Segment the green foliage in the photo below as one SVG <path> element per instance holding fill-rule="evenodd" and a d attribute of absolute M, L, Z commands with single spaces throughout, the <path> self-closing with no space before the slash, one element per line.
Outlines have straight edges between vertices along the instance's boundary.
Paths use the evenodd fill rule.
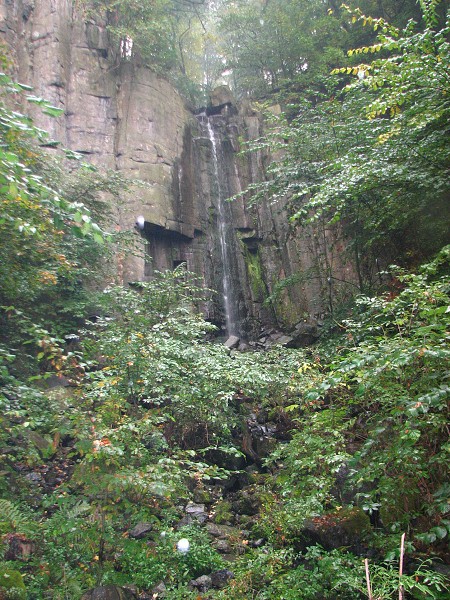
<path fill-rule="evenodd" d="M 448 458 L 446 419 L 447 402 L 448 326 L 449 281 L 447 275 L 449 251 L 447 246 L 432 263 L 424 265 L 419 273 L 398 276 L 403 289 L 396 295 L 370 299 L 364 297 L 358 302 L 363 311 L 358 320 L 345 323 L 350 346 L 330 365 L 331 372 L 320 385 L 305 394 L 306 401 L 318 401 L 332 394 L 340 396 L 339 402 L 346 406 L 345 398 L 338 389 L 351 389 L 355 403 L 352 413 L 361 415 L 355 426 L 362 417 L 365 424 L 362 442 L 350 461 L 354 470 L 353 483 L 361 488 L 360 499 L 368 512 L 381 503 L 382 516 L 395 532 L 410 524 L 420 514 L 428 514 L 428 523 L 440 523 L 448 509 L 439 500 L 441 487 L 445 481 L 445 468 Z M 438 535 L 447 536 L 444 527 Z"/>
<path fill-rule="evenodd" d="M 449 65 L 448 22 L 435 29 L 420 29 L 412 21 L 401 29 L 391 25 L 383 18 L 366 17 L 360 10 L 349 10 L 348 19 L 377 35 L 368 44 L 349 51 L 347 64 L 333 71 L 344 75 L 342 82 L 323 77 L 314 80 L 301 95 L 292 88 L 279 96 L 285 105 L 285 115 L 268 117 L 269 134 L 249 145 L 250 151 L 268 153 L 276 157 L 268 169 L 268 176 L 264 182 L 252 184 L 247 191 L 255 201 L 269 201 L 290 210 L 294 224 L 314 226 L 316 236 L 339 225 L 348 242 L 348 259 L 355 263 L 360 291 L 373 290 L 380 285 L 380 270 L 394 260 L 404 265 L 414 264 L 434 254 L 446 241 L 448 222 L 447 210 L 449 151 L 448 139 L 449 105 Z M 333 278 L 334 272 L 323 272 L 320 276 Z"/>
<path fill-rule="evenodd" d="M 286 573 L 271 584 L 261 597 L 269 599 L 275 597 L 285 600 L 293 600 L 299 597 L 309 600 L 313 600 L 319 596 L 331 600 L 353 600 L 361 597 L 362 579 L 363 571 L 361 562 L 352 555 L 348 553 L 337 551 L 327 552 L 317 546 L 312 546 L 305 554 L 304 563 Z"/>
<path fill-rule="evenodd" d="M 401 585 L 406 593 L 411 595 L 412 598 L 430 598 L 443 600 L 448 590 L 447 585 L 446 578 L 432 569 L 429 561 L 423 561 L 415 570 L 412 574 L 399 576 L 397 565 L 389 562 L 371 567 L 371 580 L 374 597 L 386 600 L 397 598 L 399 585 Z"/>
<path fill-rule="evenodd" d="M 202 78 L 201 66 L 202 62 L 203 40 L 206 32 L 204 22 L 207 3 L 203 0 L 194 0 L 186 2 L 180 2 L 176 0 L 88 0 L 77 0 L 77 4 L 82 10 L 86 19 L 103 17 L 106 21 L 111 42 L 112 56 L 120 61 L 133 61 L 139 64 L 143 63 L 158 73 L 168 77 L 185 97 L 194 102 L 199 100 Z"/>
<path fill-rule="evenodd" d="M 113 221 L 98 193 L 117 199 L 124 181 L 80 166 L 71 176 L 35 149 L 45 135 L 25 116 L 8 108 L 12 95 L 32 92 L 3 75 L 0 82 L 5 101 L 0 104 L 1 265 L 3 318 L 0 351 L 0 451 L 3 457 L 0 509 L 2 550 L 12 534 L 29 536 L 37 547 L 29 561 L 11 560 L 5 573 L 26 571 L 28 594 L 37 598 L 79 598 L 85 589 L 104 583 L 133 583 L 146 592 L 164 579 L 170 599 L 196 597 L 186 586 L 190 579 L 225 566 L 202 528 L 191 527 L 172 532 L 183 504 L 208 481 L 217 491 L 233 469 L 228 458 L 242 457 L 238 440 L 245 416 L 253 409 L 284 425 L 283 438 L 252 483 L 261 512 L 243 521 L 267 546 L 246 552 L 233 566 L 236 577 L 224 591 L 209 592 L 213 598 L 352 599 L 366 597 L 363 561 L 342 549 L 329 552 L 313 546 L 300 556 L 293 549 L 305 546 L 305 519 L 334 517 L 369 545 L 374 598 L 396 598 L 399 583 L 397 563 L 380 561 L 397 557 L 399 532 L 408 531 L 407 551 L 413 558 L 444 553 L 449 534 L 447 464 L 449 248 L 412 274 L 397 267 L 384 274 L 369 265 L 375 256 L 384 264 L 396 253 L 399 264 L 418 263 L 440 246 L 447 227 L 443 214 L 448 164 L 448 26 L 442 26 L 442 4 L 422 1 L 425 28 L 403 24 L 395 1 L 363 2 L 360 10 L 326 13 L 325 2 L 224 3 L 221 24 L 231 44 L 217 62 L 229 68 L 243 93 L 279 89 L 287 114 L 273 120 L 273 133 L 253 144 L 253 150 L 280 151 L 263 186 L 254 186 L 255 195 L 289 205 L 296 221 L 318 225 L 324 234 L 339 221 L 357 261 L 360 291 L 382 285 L 390 290 L 384 296 L 358 298 L 351 319 L 338 322 L 341 334 L 306 353 L 277 348 L 265 353 L 229 354 L 222 345 L 204 342 L 213 329 L 198 313 L 206 293 L 182 267 L 127 289 L 111 286 L 100 298 L 83 293 L 83 282 L 92 277 L 98 257 L 111 251 L 95 222 Z M 199 7 L 169 1 L 100 0 L 83 4 L 98 12 L 105 8 L 111 36 L 127 58 L 186 75 L 186 41 L 198 38 L 193 14 Z M 412 598 L 444 598 L 445 583 L 428 562 L 409 570 L 399 581 Z M 33 386 L 50 371 L 66 373 L 75 388 L 60 396 Z M 76 329 L 89 311 L 100 316 L 84 326 L 77 350 L 63 349 L 63 335 Z M 342 52 L 353 20 L 355 45 L 339 71 L 347 90 L 325 72 L 344 61 Z M 216 501 L 216 523 L 238 520 L 232 496 Z M 147 541 L 128 539 L 130 523 L 151 522 L 156 530 Z M 283 280 L 271 295 L 273 303 L 289 284 L 324 275 L 312 271 Z M 248 261 L 256 294 L 263 294 L 257 259 Z M 190 553 L 181 556 L 174 547 L 182 536 L 191 540 Z M 47 114 L 56 115 L 58 110 L 30 94 L 27 101 L 40 105 Z M 61 475 L 51 491 L 45 473 Z M 418 15 L 416 3 L 406 2 L 407 14 Z M 362 11 L 379 6 L 377 17 L 366 17 Z M 132 58 L 123 42 L 133 39 Z"/>
<path fill-rule="evenodd" d="M 70 270 L 71 266 L 62 250 L 64 234 L 94 239 L 98 243 L 103 243 L 103 237 L 99 228 L 92 220 L 88 209 L 82 203 L 72 203 L 61 197 L 58 190 L 51 187 L 51 182 L 41 179 L 38 164 L 43 159 L 36 147 L 36 142 L 48 141 L 46 133 L 34 126 L 28 117 L 7 107 L 14 94 L 25 96 L 24 86 L 14 83 L 4 72 L 0 77 L 0 92 L 4 99 L 0 103 L 0 129 L 3 142 L 0 149 L 0 188 L 2 192 L 0 231 L 2 242 L 0 246 L 2 289 L 0 300 L 1 304 L 20 306 L 24 297 L 34 301 L 47 287 L 56 285 L 57 278 Z M 39 98 L 39 103 L 48 114 L 52 106 Z M 24 100 L 36 103 L 38 99 L 27 95 Z"/>
<path fill-rule="evenodd" d="M 259 525 L 272 542 L 280 544 L 299 537 L 305 520 L 321 514 L 325 508 L 340 502 L 340 498 L 334 498 L 332 493 L 338 472 L 350 457 L 345 448 L 349 429 L 353 422 L 346 414 L 346 410 L 330 408 L 315 413 L 309 410 L 304 417 L 296 419 L 298 430 L 294 433 L 292 441 L 274 451 L 266 463 L 276 468 L 277 462 L 284 466 L 277 476 L 276 496 L 271 496 L 265 505 Z M 275 497 L 278 505 L 276 511 L 274 504 Z M 296 486 L 298 481 L 302 482 L 302 486 Z"/>
<path fill-rule="evenodd" d="M 95 222 L 91 212 L 80 199 L 89 200 L 97 217 L 99 213 L 97 200 L 100 191 L 117 191 L 119 185 L 118 178 L 113 179 L 109 186 L 94 182 L 93 171 L 81 166 L 78 172 L 80 187 L 75 183 L 76 175 L 63 175 L 62 167 L 43 153 L 37 146 L 42 143 L 49 144 L 48 134 L 34 126 L 29 117 L 11 108 L 18 101 L 36 103 L 48 114 L 54 116 L 60 112 L 42 99 L 29 95 L 30 88 L 16 83 L 6 74 L 0 74 L 0 126 L 2 141 L 0 149 L 0 186 L 2 190 L 0 225 L 0 276 L 3 284 L 0 293 L 2 341 L 8 341 L 5 347 L 7 359 L 2 361 L 2 372 L 30 369 L 30 375 L 36 375 L 35 357 L 48 369 L 50 363 L 57 371 L 62 365 L 61 360 L 71 362 L 62 350 L 60 336 L 73 332 L 94 302 L 92 292 L 86 293 L 83 283 L 88 279 L 94 284 L 95 273 L 102 272 L 101 260 L 111 249 L 104 241 L 113 237 L 106 236 Z M 27 352 L 26 345 L 36 345 Z M 60 184 L 64 178 L 66 189 Z"/>
<path fill-rule="evenodd" d="M 343 53 L 340 47 L 342 35 L 338 20 L 331 14 L 327 13 L 326 3 L 314 1 L 302 2 L 295 0 L 277 0 L 267 3 L 255 2 L 257 1 L 224 3 L 220 15 L 220 29 L 223 39 L 221 51 L 226 61 L 222 67 L 223 71 L 228 70 L 232 71 L 231 83 L 234 87 L 238 95 L 250 95 L 255 98 L 277 89 L 284 84 L 292 86 L 297 82 L 301 85 L 315 77 L 325 73 L 341 59 Z"/>
<path fill-rule="evenodd" d="M 5 600 L 25 600 L 27 596 L 26 592 L 26 588 L 21 575 L 18 571 L 6 568 L 7 569 L 2 569 L 0 565 L 0 597 L 5 598 Z"/>
<path fill-rule="evenodd" d="M 269 546 L 262 551 L 253 551 L 245 555 L 232 567 L 236 577 L 230 582 L 230 586 L 222 592 L 217 593 L 217 598 L 224 599 L 237 600 L 241 598 L 261 598 L 268 597 L 259 594 L 264 594 L 264 590 L 268 588 L 273 581 L 277 581 L 279 577 L 288 571 L 293 567 L 295 559 L 294 553 L 289 549 L 280 549 L 276 550 Z"/>
<path fill-rule="evenodd" d="M 8 500 L 0 499 L 0 513 L 1 517 L 0 524 L 0 535 L 11 533 L 17 533 L 29 535 L 33 535 L 36 531 L 36 526 L 32 521 L 33 517 L 28 508 L 21 507 Z"/>
<path fill-rule="evenodd" d="M 205 532 L 199 528 L 194 526 L 181 527 L 176 533 L 171 531 L 165 532 L 151 549 L 141 542 L 130 540 L 125 544 L 123 553 L 120 558 L 120 564 L 125 574 L 134 582 L 141 587 L 149 589 L 163 580 L 168 587 L 173 588 L 181 584 L 187 583 L 192 579 L 224 567 L 224 562 L 220 555 L 212 548 Z M 185 554 L 179 553 L 176 548 L 176 542 L 183 538 L 189 539 L 191 549 Z"/>

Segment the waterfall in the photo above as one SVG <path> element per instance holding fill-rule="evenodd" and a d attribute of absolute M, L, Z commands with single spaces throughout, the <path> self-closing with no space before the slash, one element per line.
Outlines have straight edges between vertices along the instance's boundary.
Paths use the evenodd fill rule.
<path fill-rule="evenodd" d="M 207 117 L 207 130 L 209 139 L 211 143 L 214 180 L 215 186 L 211 188 L 215 193 L 217 204 L 217 214 L 218 238 L 222 263 L 222 278 L 223 298 L 226 326 L 226 331 L 228 335 L 239 335 L 239 325 L 238 302 L 233 283 L 233 255 L 234 249 L 233 238 L 234 234 L 231 216 L 231 209 L 224 196 L 224 191 L 221 183 L 222 179 L 220 155 L 218 151 L 218 145 L 215 132 L 212 123 L 212 117 Z"/>

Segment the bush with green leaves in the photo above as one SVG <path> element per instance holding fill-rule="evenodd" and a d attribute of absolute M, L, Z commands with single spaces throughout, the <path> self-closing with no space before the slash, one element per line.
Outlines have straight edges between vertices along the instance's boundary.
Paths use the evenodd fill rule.
<path fill-rule="evenodd" d="M 2 569 L 0 564 L 0 597 L 6 600 L 25 600 L 27 596 L 25 584 L 24 583 L 20 572 L 12 569 L 6 568 Z"/>
<path fill-rule="evenodd" d="M 358 318 L 344 322 L 348 341 L 333 358 L 325 378 L 306 390 L 301 407 L 312 403 L 332 403 L 344 419 L 335 433 L 338 437 L 342 435 L 344 423 L 350 425 L 349 434 L 360 441 L 347 459 L 352 472 L 350 483 L 359 491 L 358 500 L 367 512 L 380 508 L 385 525 L 397 532 L 413 525 L 420 516 L 421 525 L 416 527 L 416 534 L 427 534 L 423 529 L 426 525 L 432 529 L 430 538 L 418 536 L 417 540 L 439 541 L 447 536 L 448 508 L 443 501 L 448 453 L 447 426 L 446 422 L 448 391 L 447 385 L 449 280 L 447 276 L 450 248 L 446 246 L 434 260 L 423 266 L 417 274 L 396 273 L 400 289 L 379 298 L 359 298 L 358 303 L 360 313 Z M 302 419 L 303 430 L 293 438 L 305 436 L 314 431 L 314 423 L 326 417 L 334 409 L 325 407 L 308 422 Z"/>
<path fill-rule="evenodd" d="M 262 182 L 253 182 L 243 194 L 261 202 L 271 202 L 286 208 L 295 224 L 314 228 L 314 235 L 327 235 L 339 224 L 338 238 L 344 236 L 348 258 L 354 266 L 356 276 L 346 287 L 348 292 L 373 293 L 383 281 L 379 271 L 395 260 L 405 266 L 415 265 L 435 254 L 448 238 L 448 222 L 449 112 L 449 21 L 437 16 L 445 12 L 446 2 L 420 2 L 424 18 L 422 22 L 410 21 L 400 29 L 386 22 L 386 14 L 395 14 L 398 9 L 382 10 L 384 19 L 367 16 L 359 10 L 343 9 L 342 24 L 349 37 L 357 27 L 371 30 L 361 46 L 349 50 L 347 60 L 328 77 L 315 76 L 306 93 L 280 93 L 284 114 L 267 116 L 266 135 L 249 143 L 249 152 L 275 156 Z M 337 289 L 340 275 L 334 272 L 332 260 L 327 260 L 320 273 L 325 281 L 329 277 Z M 280 283 L 288 285 L 299 281 L 295 275 Z M 300 277 L 318 277 L 318 273 L 301 273 Z M 370 34 L 378 39 L 370 43 Z"/>
<path fill-rule="evenodd" d="M 225 567 L 221 556 L 211 547 L 209 538 L 205 531 L 198 527 L 193 525 L 183 527 L 176 531 L 171 530 L 162 532 L 155 544 L 150 545 L 138 540 L 127 540 L 119 560 L 120 568 L 124 577 L 135 583 L 143 589 L 150 589 L 162 581 L 170 588 L 175 588 L 180 585 L 188 583 L 192 579 Z M 187 539 L 190 544 L 189 552 L 183 554 L 178 551 L 176 545 L 179 539 Z"/>
<path fill-rule="evenodd" d="M 271 493 L 265 496 L 256 530 L 277 545 L 296 542 L 301 534 L 305 520 L 322 514 L 323 512 L 341 504 L 342 500 L 336 495 L 336 480 L 338 472 L 346 463 L 350 456 L 346 448 L 350 428 L 354 421 L 346 416 L 346 409 L 326 408 L 317 412 L 308 411 L 305 415 L 294 419 L 296 429 L 290 442 L 279 446 L 265 462 L 275 473 L 275 484 Z"/>

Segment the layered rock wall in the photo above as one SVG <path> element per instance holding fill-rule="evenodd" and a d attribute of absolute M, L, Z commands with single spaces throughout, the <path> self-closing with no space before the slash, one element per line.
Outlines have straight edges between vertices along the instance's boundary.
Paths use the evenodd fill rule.
<path fill-rule="evenodd" d="M 148 68 L 120 58 L 111 46 L 104 21 L 87 22 L 75 11 L 73 0 L 4 0 L 0 7 L 0 32 L 10 50 L 17 79 L 34 87 L 34 95 L 41 96 L 64 110 L 64 115 L 56 120 L 35 110 L 35 121 L 55 138 L 96 166 L 121 171 L 125 176 L 145 182 L 125 194 L 117 207 L 117 228 L 134 231 L 137 216 L 145 217 L 145 227 L 141 233 L 142 257 L 130 257 L 118 262 L 118 273 L 123 282 L 149 279 L 155 270 L 170 269 L 185 261 L 188 268 L 201 276 L 206 286 L 218 290 L 217 300 L 205 306 L 206 316 L 220 325 L 224 323 L 223 282 L 223 256 L 219 252 L 217 185 L 226 197 L 240 193 L 249 183 L 263 179 L 268 157 L 259 151 L 247 156 L 239 155 L 242 140 L 257 139 L 262 133 L 263 119 L 249 104 L 237 108 L 228 89 L 220 88 L 212 94 L 209 115 L 195 116 L 171 84 Z M 296 230 L 288 223 L 287 202 L 265 203 L 249 209 L 242 198 L 227 205 L 226 214 L 232 231 L 228 243 L 232 258 L 229 268 L 240 321 L 240 336 L 251 337 L 264 326 L 292 329 L 298 321 L 316 318 L 331 307 L 338 296 L 346 293 L 346 284 L 336 282 L 354 280 L 353 266 L 344 264 L 344 243 L 335 232 L 321 228 Z M 206 118 L 214 129 L 221 163 L 219 177 L 213 166 L 213 147 L 205 127 Z M 292 280 L 293 286 L 279 285 Z"/>

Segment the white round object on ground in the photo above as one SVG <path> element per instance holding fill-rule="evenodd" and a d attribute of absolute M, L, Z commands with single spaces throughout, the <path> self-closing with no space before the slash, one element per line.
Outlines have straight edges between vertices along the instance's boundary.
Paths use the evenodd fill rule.
<path fill-rule="evenodd" d="M 185 538 L 181 538 L 177 543 L 177 549 L 179 553 L 185 554 L 189 551 L 190 545 L 189 541 Z"/>

